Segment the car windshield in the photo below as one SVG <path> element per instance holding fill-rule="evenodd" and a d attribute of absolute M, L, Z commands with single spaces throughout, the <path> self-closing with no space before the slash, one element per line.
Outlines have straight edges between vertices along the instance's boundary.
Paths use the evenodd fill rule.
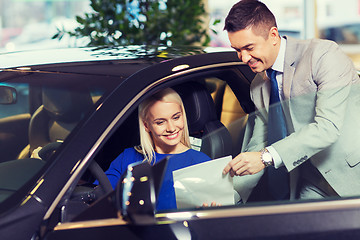
<path fill-rule="evenodd" d="M 47 150 L 46 146 L 57 143 L 61 144 L 102 96 L 112 89 L 110 81 L 100 81 L 86 74 L 63 74 L 47 72 L 15 71 L 5 70 L 0 72 L 0 149 L 2 153 L 0 157 L 0 203 L 27 184 L 31 185 L 31 180 L 35 181 L 49 158 L 54 149 Z"/>

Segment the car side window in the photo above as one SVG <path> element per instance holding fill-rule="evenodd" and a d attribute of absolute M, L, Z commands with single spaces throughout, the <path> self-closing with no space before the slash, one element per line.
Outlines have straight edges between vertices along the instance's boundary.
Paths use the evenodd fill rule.
<path fill-rule="evenodd" d="M 248 114 L 242 108 L 234 91 L 227 82 L 225 78 L 210 74 L 198 77 L 191 77 L 186 80 L 178 81 L 173 84 L 158 88 L 154 92 L 158 91 L 162 88 L 171 87 L 181 96 L 187 116 L 187 120 L 189 127 L 189 133 L 191 138 L 199 140 L 197 146 L 192 146 L 193 149 L 200 151 L 208 155 L 210 159 L 215 159 L 227 156 L 234 156 L 241 151 L 244 130 Z M 94 159 L 105 172 L 108 169 L 111 163 L 126 149 L 132 148 L 140 145 L 138 114 L 138 110 L 135 104 L 125 116 L 125 117 L 98 152 Z M 91 183 L 98 184 L 90 172 L 86 172 L 81 179 Z M 237 203 L 240 195 L 233 190 L 230 192 L 234 199 L 234 203 Z M 97 207 L 91 205 L 90 210 Z M 107 216 L 112 216 L 109 211 Z M 115 203 L 107 202 L 111 205 Z M 148 95 L 153 94 L 149 91 Z M 147 98 L 144 95 L 142 99 Z"/>
<path fill-rule="evenodd" d="M 229 131 L 231 135 L 233 144 L 233 150 L 232 155 L 235 156 L 240 152 L 243 140 L 244 133 L 246 124 L 247 123 L 248 115 L 243 109 L 233 91 L 226 81 L 216 77 L 212 77 L 205 80 L 212 97 L 214 101 L 215 106 L 219 119 L 222 123 Z"/>

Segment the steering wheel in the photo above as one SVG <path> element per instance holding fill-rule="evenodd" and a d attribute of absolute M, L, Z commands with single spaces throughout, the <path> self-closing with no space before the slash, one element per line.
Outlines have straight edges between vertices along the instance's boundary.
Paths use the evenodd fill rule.
<path fill-rule="evenodd" d="M 94 192 L 95 195 L 100 194 L 100 195 L 104 195 L 112 191 L 113 189 L 111 184 L 108 178 L 103 170 L 98 164 L 96 161 L 92 161 L 89 167 L 89 170 L 92 175 L 97 179 L 99 183 L 99 187 L 96 188 Z M 39 151 L 39 157 L 45 161 L 50 158 L 50 157 L 55 151 L 62 143 L 60 142 L 54 142 L 46 145 Z"/>

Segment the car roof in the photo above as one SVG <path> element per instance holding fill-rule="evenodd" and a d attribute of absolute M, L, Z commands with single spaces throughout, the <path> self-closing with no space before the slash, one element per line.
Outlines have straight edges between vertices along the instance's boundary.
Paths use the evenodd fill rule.
<path fill-rule="evenodd" d="M 44 66 L 64 63 L 68 64 L 70 63 L 98 61 L 129 60 L 141 60 L 148 63 L 155 62 L 159 62 L 184 56 L 200 54 L 201 53 L 224 51 L 228 51 L 230 48 L 190 47 L 177 47 L 155 46 L 123 46 L 111 47 L 107 46 L 101 47 L 82 47 L 51 49 L 32 50 L 6 53 L 0 53 L 0 70 L 3 69 L 16 68 L 29 66 Z"/>

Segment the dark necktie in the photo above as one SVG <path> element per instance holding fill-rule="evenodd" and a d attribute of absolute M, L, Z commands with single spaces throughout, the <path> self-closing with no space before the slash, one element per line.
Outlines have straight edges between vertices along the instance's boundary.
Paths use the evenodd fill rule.
<path fill-rule="evenodd" d="M 271 84 L 268 118 L 268 146 L 283 138 L 287 136 L 287 131 L 284 114 L 281 106 L 280 101 L 278 86 L 276 78 L 276 71 L 272 69 L 268 69 L 267 73 L 270 78 L 270 86 Z M 275 200 L 284 200 L 289 199 L 290 194 L 289 185 L 289 176 L 284 166 L 277 169 L 271 166 L 267 168 L 266 167 L 269 186 L 269 190 Z"/>

